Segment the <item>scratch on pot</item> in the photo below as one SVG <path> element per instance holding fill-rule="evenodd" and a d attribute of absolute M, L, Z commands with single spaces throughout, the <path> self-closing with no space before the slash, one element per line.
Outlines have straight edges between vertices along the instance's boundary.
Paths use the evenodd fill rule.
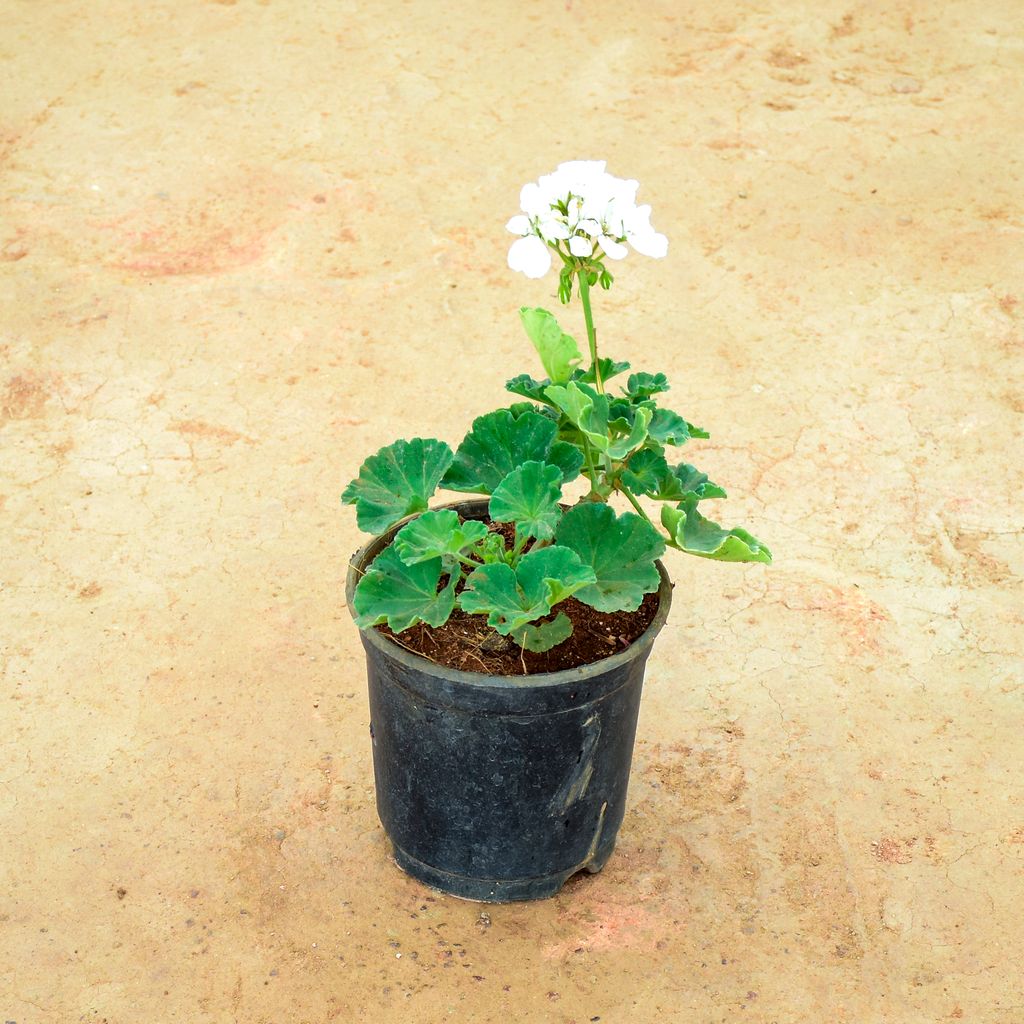
<path fill-rule="evenodd" d="M 608 805 L 606 800 L 602 805 L 597 826 L 589 849 L 584 864 L 589 863 L 595 857 L 603 830 L 606 810 Z"/>
<path fill-rule="evenodd" d="M 571 805 L 582 797 L 586 790 L 592 777 L 594 768 L 593 757 L 601 732 L 600 722 L 596 714 L 592 714 L 583 724 L 583 740 L 577 765 L 555 793 L 549 806 L 553 814 L 565 813 Z"/>

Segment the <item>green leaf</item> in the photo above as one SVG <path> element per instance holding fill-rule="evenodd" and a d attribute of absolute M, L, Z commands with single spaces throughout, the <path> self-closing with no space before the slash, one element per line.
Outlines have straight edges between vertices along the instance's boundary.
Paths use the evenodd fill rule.
<path fill-rule="evenodd" d="M 456 557 L 482 540 L 489 532 L 486 523 L 470 519 L 460 524 L 459 515 L 452 509 L 441 509 L 424 513 L 402 528 L 395 537 L 393 544 L 403 562 L 410 565 L 434 558 L 449 558 Z"/>
<path fill-rule="evenodd" d="M 602 382 L 606 382 L 610 379 L 628 370 L 631 365 L 627 362 L 621 362 L 602 357 L 598 361 Z M 569 380 L 592 384 L 596 384 L 594 366 L 583 369 L 575 369 Z"/>
<path fill-rule="evenodd" d="M 770 563 L 772 559 L 770 550 L 745 530 L 738 528 L 727 530 L 698 514 L 696 498 L 689 497 L 677 507 L 665 506 L 662 510 L 662 522 L 679 548 L 688 553 L 721 561 Z"/>
<path fill-rule="evenodd" d="M 650 436 L 661 443 L 675 446 L 682 445 L 693 436 L 707 436 L 703 431 L 695 435 L 691 430 L 692 425 L 676 413 L 666 409 L 658 408 L 654 412 L 649 429 Z"/>
<path fill-rule="evenodd" d="M 634 422 L 637 408 L 626 399 L 609 396 L 608 407 L 608 421 L 611 428 L 627 433 L 631 430 Z M 645 403 L 645 407 L 653 411 L 655 403 Z"/>
<path fill-rule="evenodd" d="M 572 635 L 573 629 L 571 621 L 564 612 L 560 612 L 552 621 L 535 624 L 528 624 L 512 632 L 513 639 L 522 647 L 535 653 L 542 653 L 561 643 Z"/>
<path fill-rule="evenodd" d="M 708 476 L 689 464 L 682 464 L 670 469 L 665 458 L 651 449 L 645 448 L 637 452 L 630 458 L 622 475 L 622 482 L 635 494 L 645 494 L 657 500 L 678 502 L 691 495 L 698 500 L 709 498 L 723 498 L 727 496 L 723 489 L 709 480 Z"/>
<path fill-rule="evenodd" d="M 552 401 L 580 431 L 594 447 L 603 452 L 608 449 L 610 442 L 608 434 L 608 397 L 596 392 L 587 385 L 570 381 L 566 386 L 550 386 L 545 389 L 545 396 Z"/>
<path fill-rule="evenodd" d="M 583 453 L 579 447 L 567 441 L 555 441 L 552 445 L 550 451 L 544 460 L 550 465 L 558 466 L 562 473 L 563 484 L 570 482 L 579 476 L 584 463 Z"/>
<path fill-rule="evenodd" d="M 539 381 L 527 374 L 520 374 L 506 382 L 505 386 L 506 390 L 538 402 L 545 403 L 544 390 L 551 382 L 547 379 Z"/>
<path fill-rule="evenodd" d="M 614 510 L 608 504 L 592 502 L 576 505 L 563 516 L 556 533 L 556 543 L 575 552 L 583 563 L 594 571 L 595 582 L 577 592 L 578 599 L 600 611 L 637 610 L 645 594 L 657 591 L 661 578 L 654 561 L 665 551 L 665 544 L 659 533 L 648 521 L 633 513 L 627 512 L 617 517 Z"/>
<path fill-rule="evenodd" d="M 468 613 L 488 614 L 488 624 L 504 636 L 548 614 L 555 604 L 594 581 L 594 571 L 582 564 L 576 553 L 564 547 L 550 546 L 523 555 L 515 569 L 502 562 L 479 567 L 468 577 L 465 588 L 459 596 L 459 605 Z"/>
<path fill-rule="evenodd" d="M 670 386 L 664 373 L 651 374 L 643 372 L 631 374 L 627 380 L 626 395 L 632 399 L 647 399 L 652 395 L 670 390 Z"/>
<path fill-rule="evenodd" d="M 573 370 L 582 360 L 582 355 L 576 342 L 572 337 L 564 333 L 553 315 L 542 308 L 524 307 L 520 309 L 520 317 L 527 334 L 537 351 L 546 372 L 552 383 L 558 384 L 568 381 Z"/>
<path fill-rule="evenodd" d="M 557 412 L 548 405 L 543 405 L 539 407 L 531 402 L 516 402 L 509 406 L 508 410 L 515 419 L 527 413 L 546 415 L 557 420 Z"/>
<path fill-rule="evenodd" d="M 607 450 L 610 457 L 614 459 L 622 459 L 631 451 L 639 446 L 647 438 L 649 426 L 652 418 L 652 410 L 645 408 L 637 408 L 631 430 L 628 435 L 612 441 L 609 445 Z"/>
<path fill-rule="evenodd" d="M 444 441 L 416 438 L 411 440 L 400 440 L 382 448 L 364 462 L 357 477 L 348 484 L 341 496 L 343 503 L 356 504 L 357 522 L 360 529 L 373 534 L 381 533 L 406 516 L 427 509 L 429 500 L 453 460 L 453 452 Z"/>
<path fill-rule="evenodd" d="M 643 448 L 631 456 L 622 475 L 622 482 L 635 494 L 654 495 L 670 472 L 667 461 L 663 456 L 649 448 Z"/>
<path fill-rule="evenodd" d="M 527 461 L 522 466 L 508 474 L 493 492 L 489 506 L 491 519 L 495 522 L 515 522 L 517 538 L 530 537 L 545 539 L 552 537 L 561 513 L 559 501 L 561 495 L 562 477 L 560 468 L 538 461 Z"/>
<path fill-rule="evenodd" d="M 534 620 L 550 612 L 546 590 L 530 599 L 519 588 L 515 571 L 506 563 L 492 563 L 478 568 L 467 578 L 466 587 L 459 596 L 459 606 L 469 614 L 481 613 L 488 615 L 488 624 L 504 636 Z"/>
<path fill-rule="evenodd" d="M 388 547 L 378 556 L 359 582 L 354 592 L 353 605 L 356 625 L 362 630 L 384 622 L 395 632 L 400 632 L 421 621 L 433 626 L 440 626 L 448 619 L 455 605 L 455 589 L 461 574 L 453 572 L 444 588 L 438 589 L 445 571 L 441 557 L 409 565 L 403 562 L 394 547 Z"/>
<path fill-rule="evenodd" d="M 537 412 L 523 412 L 515 417 L 509 409 L 501 409 L 477 418 L 455 453 L 453 464 L 444 477 L 441 485 L 452 490 L 491 493 L 510 472 L 528 460 L 556 463 L 562 471 L 564 483 L 574 479 L 582 466 L 582 454 L 576 457 L 555 441 L 557 426 L 553 420 Z"/>
<path fill-rule="evenodd" d="M 693 495 L 699 500 L 710 498 L 727 498 L 727 493 L 723 488 L 711 481 L 706 474 L 701 472 L 690 464 L 679 464 L 671 470 L 681 493 L 676 497 L 675 493 L 666 496 L 667 500 L 683 500 L 685 496 Z M 652 496 L 660 498 L 661 494 Z"/>

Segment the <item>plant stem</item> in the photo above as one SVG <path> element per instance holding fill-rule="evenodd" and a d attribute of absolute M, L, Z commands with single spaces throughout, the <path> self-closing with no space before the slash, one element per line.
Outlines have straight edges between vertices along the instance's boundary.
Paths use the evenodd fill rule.
<path fill-rule="evenodd" d="M 645 520 L 654 525 L 650 517 L 631 492 L 620 484 L 617 489 L 623 494 L 633 507 Z"/>
<path fill-rule="evenodd" d="M 524 534 L 520 535 L 517 530 L 516 542 L 515 540 L 511 558 L 513 566 L 521 555 L 530 538 L 528 534 Z"/>
<path fill-rule="evenodd" d="M 604 388 L 601 376 L 597 350 L 596 330 L 594 326 L 589 294 L 589 281 L 587 276 L 588 272 L 587 267 L 582 267 L 577 274 L 580 296 L 585 318 L 589 346 L 596 389 L 599 394 L 604 394 Z"/>
<path fill-rule="evenodd" d="M 588 268 L 584 265 L 577 272 L 580 296 L 584 312 L 593 372 L 596 390 L 599 394 L 604 395 L 604 388 L 597 349 L 596 331 L 594 326 L 589 291 Z M 601 453 L 606 477 L 611 475 L 611 461 L 607 453 Z"/>
<path fill-rule="evenodd" d="M 597 483 L 597 471 L 594 463 L 592 450 L 589 441 L 585 435 L 581 435 L 585 460 L 586 461 L 587 473 L 591 482 L 591 489 L 592 493 L 599 493 Z"/>
<path fill-rule="evenodd" d="M 630 491 L 619 484 L 617 488 L 627 499 L 636 511 L 648 522 L 657 529 L 657 527 L 635 497 Z M 659 529 L 658 533 L 662 535 L 663 539 L 667 545 L 681 551 L 684 550 L 670 535 L 666 536 Z"/>

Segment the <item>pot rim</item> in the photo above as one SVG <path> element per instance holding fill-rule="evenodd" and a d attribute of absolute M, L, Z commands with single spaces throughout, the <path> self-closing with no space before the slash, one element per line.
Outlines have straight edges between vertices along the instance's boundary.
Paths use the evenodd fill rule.
<path fill-rule="evenodd" d="M 502 675 L 456 669 L 431 661 L 386 638 L 374 627 L 359 630 L 363 640 L 408 669 L 442 676 L 454 683 L 475 687 L 545 687 L 580 682 L 616 669 L 645 654 L 651 647 L 666 621 L 671 607 L 673 585 L 662 562 L 659 558 L 655 563 L 661 579 L 657 592 L 659 604 L 654 617 L 645 631 L 620 652 L 587 664 L 554 672 L 523 675 Z M 346 584 L 346 605 L 351 615 L 358 570 L 370 563 L 390 542 L 399 529 L 422 512 L 402 519 L 383 534 L 374 537 L 354 553 L 349 560 Z M 451 508 L 461 512 L 466 506 L 477 506 L 486 514 L 488 499 L 463 499 L 437 508 Z"/>

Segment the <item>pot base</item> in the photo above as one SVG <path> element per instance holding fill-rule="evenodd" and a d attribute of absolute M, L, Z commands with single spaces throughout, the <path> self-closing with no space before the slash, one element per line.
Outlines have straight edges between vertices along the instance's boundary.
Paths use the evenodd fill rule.
<path fill-rule="evenodd" d="M 455 874 L 424 864 L 393 843 L 394 859 L 399 867 L 412 877 L 434 889 L 465 900 L 487 903 L 501 903 L 548 898 L 557 894 L 569 878 L 583 870 L 593 874 L 602 870 L 613 852 L 615 844 L 614 839 L 588 857 L 584 862 L 569 869 L 543 876 L 517 879 L 481 879 Z"/>

